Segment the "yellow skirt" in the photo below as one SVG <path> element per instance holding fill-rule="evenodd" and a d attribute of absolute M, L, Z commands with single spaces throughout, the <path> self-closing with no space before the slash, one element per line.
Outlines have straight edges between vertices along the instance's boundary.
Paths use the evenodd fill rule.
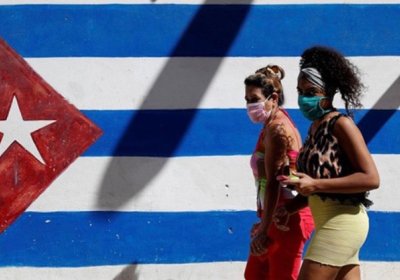
<path fill-rule="evenodd" d="M 367 237 L 369 226 L 369 219 L 365 207 L 361 204 L 356 206 L 348 204 L 342 204 L 338 201 L 335 201 L 328 198 L 324 201 L 317 195 L 311 195 L 308 199 L 314 220 L 315 226 L 315 231 L 304 258 L 310 260 L 323 264 L 335 266 L 343 266 L 353 264 L 359 264 L 359 252 Z"/>

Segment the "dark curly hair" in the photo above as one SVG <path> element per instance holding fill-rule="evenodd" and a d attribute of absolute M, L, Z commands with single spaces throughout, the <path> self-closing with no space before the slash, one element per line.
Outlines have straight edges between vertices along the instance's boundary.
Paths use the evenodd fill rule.
<path fill-rule="evenodd" d="M 245 85 L 248 86 L 252 85 L 261 88 L 264 96 L 267 98 L 274 92 L 279 94 L 278 104 L 279 106 L 283 105 L 284 101 L 284 97 L 283 88 L 281 81 L 285 76 L 285 73 L 282 67 L 275 65 L 270 64 L 265 67 L 259 69 L 253 74 L 247 77 L 244 81 Z"/>
<path fill-rule="evenodd" d="M 320 73 L 325 84 L 325 91 L 327 95 L 333 99 L 334 95 L 339 91 L 345 103 L 346 110 L 349 115 L 352 115 L 351 109 L 363 107 L 359 99 L 365 86 L 361 82 L 359 76 L 359 72 L 356 66 L 354 65 L 340 53 L 335 49 L 323 46 L 313 46 L 313 47 L 306 49 L 301 56 L 300 65 L 300 69 L 311 67 L 316 68 Z"/>

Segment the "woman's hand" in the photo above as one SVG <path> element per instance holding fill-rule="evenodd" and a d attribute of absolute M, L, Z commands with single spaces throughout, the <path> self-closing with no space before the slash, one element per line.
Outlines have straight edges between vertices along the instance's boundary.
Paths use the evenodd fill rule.
<path fill-rule="evenodd" d="M 275 224 L 276 228 L 282 231 L 289 231 L 290 229 L 287 225 L 289 221 L 290 215 L 290 214 L 284 206 L 277 208 L 274 213 L 273 220 Z"/>
<path fill-rule="evenodd" d="M 250 232 L 250 237 L 251 239 L 255 237 L 258 231 L 259 225 L 260 227 L 261 222 L 258 222 L 254 224 L 253 225 Z"/>
<path fill-rule="evenodd" d="M 293 178 L 288 177 L 280 181 L 284 184 L 288 185 L 292 185 L 294 186 L 296 191 L 302 195 L 304 196 L 308 196 L 313 193 L 317 191 L 316 180 L 307 175 L 307 174 L 299 172 L 295 172 L 292 174 L 296 176 L 299 178 Z"/>
<path fill-rule="evenodd" d="M 272 241 L 267 235 L 264 231 L 257 230 L 254 236 L 251 241 L 250 247 L 250 251 L 252 255 L 254 255 L 259 256 L 267 253 L 269 245 L 270 246 L 272 242 Z"/>

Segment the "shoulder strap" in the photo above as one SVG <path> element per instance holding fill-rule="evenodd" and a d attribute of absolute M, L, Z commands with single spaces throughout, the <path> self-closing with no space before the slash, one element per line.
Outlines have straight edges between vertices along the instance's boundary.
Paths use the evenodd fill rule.
<path fill-rule="evenodd" d="M 290 116 L 288 112 L 283 108 L 281 107 L 279 108 L 283 113 L 289 120 L 295 129 L 296 128 L 297 128 L 295 123 Z"/>

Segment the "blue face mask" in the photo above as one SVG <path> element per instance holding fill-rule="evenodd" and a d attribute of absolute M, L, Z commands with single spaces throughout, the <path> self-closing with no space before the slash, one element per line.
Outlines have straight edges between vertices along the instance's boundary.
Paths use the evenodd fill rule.
<path fill-rule="evenodd" d="M 298 103 L 300 110 L 306 118 L 312 121 L 313 121 L 320 118 L 327 113 L 333 110 L 332 108 L 326 109 L 326 110 L 321 107 L 320 102 L 321 100 L 326 99 L 327 99 L 327 97 L 321 96 L 309 96 L 299 95 L 298 98 Z"/>

